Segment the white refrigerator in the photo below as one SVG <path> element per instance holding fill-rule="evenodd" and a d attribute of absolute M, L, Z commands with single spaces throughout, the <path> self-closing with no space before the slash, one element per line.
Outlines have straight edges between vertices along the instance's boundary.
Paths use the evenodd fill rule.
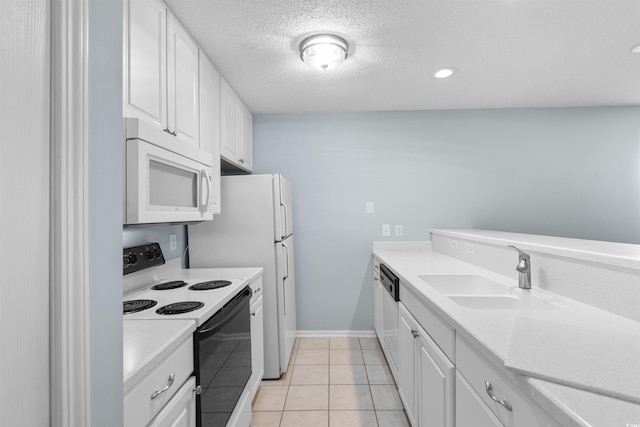
<path fill-rule="evenodd" d="M 296 320 L 292 193 L 291 183 L 283 175 L 264 175 L 223 176 L 221 180 L 221 213 L 211 221 L 188 226 L 189 264 L 191 268 L 232 267 L 263 267 L 264 337 L 264 378 L 277 379 L 287 370 L 296 334 Z"/>

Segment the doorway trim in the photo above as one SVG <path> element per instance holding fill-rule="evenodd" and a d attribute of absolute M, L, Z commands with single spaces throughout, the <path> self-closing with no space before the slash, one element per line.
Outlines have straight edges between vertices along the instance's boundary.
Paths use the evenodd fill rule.
<path fill-rule="evenodd" d="M 88 98 L 87 93 L 88 47 L 88 0 L 61 0 L 51 2 L 51 149 L 50 286 L 50 402 L 51 426 L 83 427 L 91 425 L 89 313 L 88 168 Z"/>

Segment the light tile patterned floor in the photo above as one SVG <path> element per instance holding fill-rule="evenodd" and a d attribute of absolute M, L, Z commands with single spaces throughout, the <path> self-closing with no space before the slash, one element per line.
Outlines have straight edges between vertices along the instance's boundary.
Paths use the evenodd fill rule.
<path fill-rule="evenodd" d="M 263 380 L 253 403 L 253 419 L 250 427 L 409 427 L 392 375 L 376 338 L 297 338 L 288 370 L 280 380 Z"/>

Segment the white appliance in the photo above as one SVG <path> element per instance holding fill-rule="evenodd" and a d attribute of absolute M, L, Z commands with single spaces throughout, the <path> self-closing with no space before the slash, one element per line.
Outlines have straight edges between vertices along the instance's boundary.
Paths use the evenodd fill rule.
<path fill-rule="evenodd" d="M 296 334 L 296 318 L 292 196 L 291 183 L 280 174 L 270 175 L 222 176 L 222 212 L 214 221 L 188 226 L 190 268 L 194 268 L 263 266 L 264 329 L 264 378 L 279 378 L 287 369 Z"/>
<path fill-rule="evenodd" d="M 212 163 L 212 156 L 204 151 L 176 141 L 165 133 L 141 120 L 133 119 L 126 119 L 126 140 L 125 219 L 125 224 L 162 223 L 206 221 L 213 219 L 213 194 L 214 190 Z"/>

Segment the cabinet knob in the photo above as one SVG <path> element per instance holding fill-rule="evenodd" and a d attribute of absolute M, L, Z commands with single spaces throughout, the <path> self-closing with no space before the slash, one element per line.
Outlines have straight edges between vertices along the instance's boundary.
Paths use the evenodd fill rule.
<path fill-rule="evenodd" d="M 485 387 L 486 391 L 490 398 L 501 405 L 507 409 L 507 410 L 512 411 L 512 407 L 509 401 L 507 400 L 503 400 L 499 399 L 493 394 L 492 385 L 489 381 L 485 381 Z"/>
<path fill-rule="evenodd" d="M 420 337 L 419 336 L 419 335 L 417 331 L 413 329 L 411 329 L 411 332 L 414 338 Z"/>

